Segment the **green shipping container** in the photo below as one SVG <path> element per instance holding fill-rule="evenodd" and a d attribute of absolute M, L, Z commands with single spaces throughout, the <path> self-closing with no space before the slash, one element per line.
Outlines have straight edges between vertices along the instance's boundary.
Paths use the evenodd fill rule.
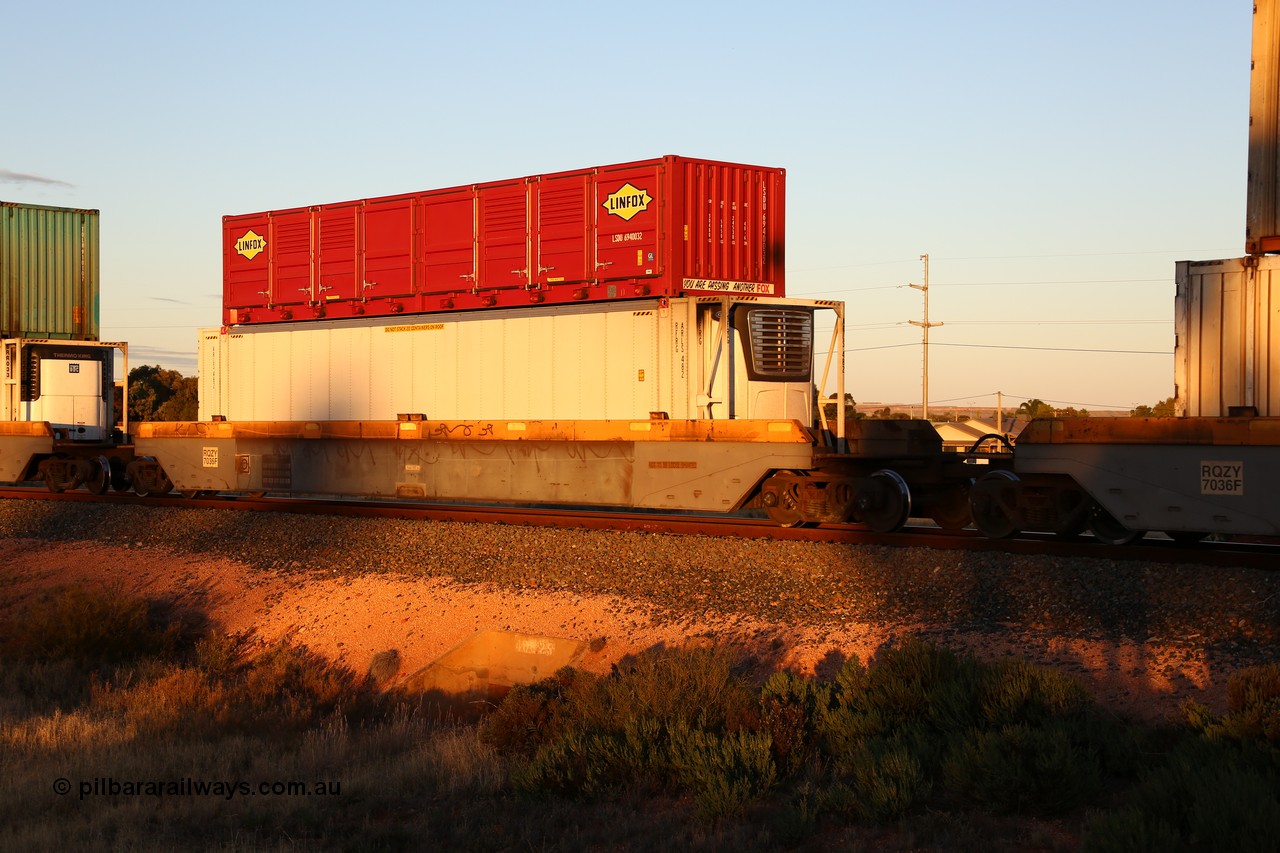
<path fill-rule="evenodd" d="M 99 211 L 39 206 L 0 201 L 0 338 L 14 337 L 96 341 L 100 333 L 99 298 L 100 292 Z"/>

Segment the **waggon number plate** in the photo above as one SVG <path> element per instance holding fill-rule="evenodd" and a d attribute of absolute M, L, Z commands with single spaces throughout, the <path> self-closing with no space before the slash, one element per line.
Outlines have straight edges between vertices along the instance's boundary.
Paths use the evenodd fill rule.
<path fill-rule="evenodd" d="M 1243 461 L 1201 461 L 1200 466 L 1201 495 L 1226 495 L 1243 496 L 1244 490 Z"/>

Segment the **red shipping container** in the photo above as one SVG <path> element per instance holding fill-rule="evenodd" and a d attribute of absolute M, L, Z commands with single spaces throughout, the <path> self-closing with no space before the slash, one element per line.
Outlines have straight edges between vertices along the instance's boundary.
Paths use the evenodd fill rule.
<path fill-rule="evenodd" d="M 224 217 L 224 325 L 429 312 L 722 292 L 784 297 L 785 170 L 668 156 L 659 159 L 379 198 Z"/>

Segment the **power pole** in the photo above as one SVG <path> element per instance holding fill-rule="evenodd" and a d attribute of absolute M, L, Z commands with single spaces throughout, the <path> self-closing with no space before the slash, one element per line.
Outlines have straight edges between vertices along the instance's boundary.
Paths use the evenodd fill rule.
<path fill-rule="evenodd" d="M 933 327 L 942 326 L 943 322 L 930 323 L 929 318 L 929 302 L 928 298 L 929 282 L 929 257 L 927 253 L 920 256 L 924 264 L 924 279 L 922 285 L 911 284 L 907 286 L 923 291 L 924 308 L 923 321 L 908 321 L 912 325 L 921 326 L 923 333 L 923 375 L 922 404 L 923 410 L 922 419 L 928 420 L 928 393 L 929 329 Z"/>

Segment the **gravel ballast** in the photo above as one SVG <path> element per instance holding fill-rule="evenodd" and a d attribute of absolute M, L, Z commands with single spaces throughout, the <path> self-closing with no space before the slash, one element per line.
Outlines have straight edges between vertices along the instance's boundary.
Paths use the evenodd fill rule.
<path fill-rule="evenodd" d="M 437 599 L 449 592 L 440 619 L 459 609 L 466 595 L 484 594 L 487 603 L 454 632 L 485 627 L 531 630 L 530 613 L 564 604 L 577 619 L 558 614 L 543 630 L 570 629 L 607 638 L 607 650 L 599 663 L 644 643 L 704 637 L 772 649 L 788 666 L 816 668 L 856 634 L 859 655 L 910 634 L 989 656 L 1012 654 L 1077 671 L 1127 710 L 1167 714 L 1184 698 L 1220 703 L 1226 677 L 1240 667 L 1272 662 L 1280 629 L 1280 573 L 1121 561 L 584 530 L 22 500 L 0 501 L 0 534 L 38 563 L 40 543 L 93 543 L 102 553 L 103 575 L 148 571 L 156 561 L 181 559 L 188 575 L 200 575 L 203 560 L 234 566 L 249 579 L 299 589 L 322 582 L 410 585 L 429 581 Z M 588 599 L 610 612 L 610 621 L 585 619 Z M 401 645 L 384 627 L 387 644 Z"/>

